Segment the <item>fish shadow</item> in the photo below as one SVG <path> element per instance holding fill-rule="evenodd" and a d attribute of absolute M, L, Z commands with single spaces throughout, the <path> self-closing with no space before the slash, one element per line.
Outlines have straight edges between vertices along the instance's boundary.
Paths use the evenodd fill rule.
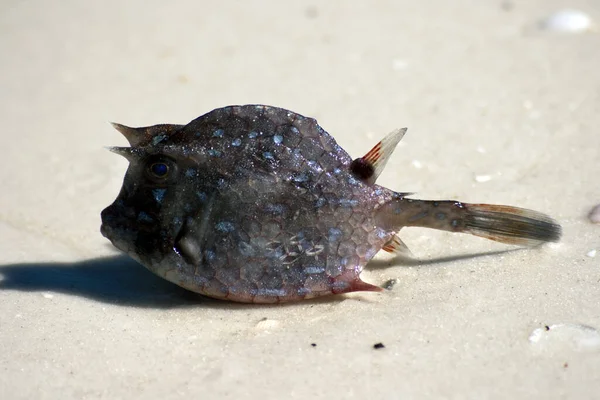
<path fill-rule="evenodd" d="M 47 262 L 0 265 L 0 290 L 10 290 L 26 292 L 43 292 L 60 293 L 82 297 L 105 303 L 129 307 L 166 309 L 204 306 L 216 309 L 238 310 L 249 306 L 267 308 L 299 305 L 295 303 L 265 304 L 246 304 L 210 298 L 182 288 L 152 273 L 136 261 L 125 255 L 117 255 L 86 260 L 78 262 L 59 263 Z M 342 295 L 335 295 L 306 300 L 315 304 L 339 301 Z"/>
<path fill-rule="evenodd" d="M 407 256 L 399 255 L 388 260 L 383 260 L 379 259 L 370 261 L 367 265 L 367 268 L 376 269 L 389 268 L 393 266 L 414 267 L 419 267 L 434 266 L 440 264 L 451 263 L 456 261 L 501 255 L 524 250 L 524 248 L 514 248 L 510 249 L 469 254 L 464 254 L 427 259 L 420 259 Z"/>
<path fill-rule="evenodd" d="M 186 290 L 151 273 L 141 265 L 125 255 L 118 255 L 68 263 L 25 263 L 0 266 L 0 290 L 39 291 L 61 293 L 80 296 L 107 303 L 138 307 L 169 308 L 219 302 Z"/>
<path fill-rule="evenodd" d="M 138 263 L 124 254 L 68 263 L 55 263 L 47 262 L 0 265 L 0 290 L 11 290 L 33 292 L 52 292 L 79 296 L 106 303 L 125 306 L 147 308 L 167 308 L 205 306 L 213 308 L 240 309 L 249 305 L 208 298 L 182 288 L 155 275 Z M 374 260 L 369 263 L 367 268 L 388 268 L 392 266 L 424 266 L 454 261 L 467 258 L 480 257 L 500 254 L 516 250 L 499 251 L 426 260 L 407 259 L 398 257 L 388 261 Z M 307 300 L 313 303 L 327 303 L 341 299 L 345 295 L 337 295 Z M 275 305 L 259 305 L 263 307 L 270 307 L 293 304 L 292 302 Z"/>

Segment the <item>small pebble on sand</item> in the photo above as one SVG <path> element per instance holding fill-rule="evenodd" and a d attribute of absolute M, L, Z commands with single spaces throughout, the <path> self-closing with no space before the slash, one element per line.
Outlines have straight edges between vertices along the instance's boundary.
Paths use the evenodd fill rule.
<path fill-rule="evenodd" d="M 598 204 L 591 210 L 588 216 L 589 220 L 593 223 L 598 224 L 600 224 L 600 204 Z"/>
<path fill-rule="evenodd" d="M 257 330 L 268 331 L 277 328 L 280 324 L 279 320 L 269 319 L 265 317 L 258 322 L 255 327 Z"/>
<path fill-rule="evenodd" d="M 383 283 L 382 288 L 386 289 L 387 290 L 392 290 L 392 288 L 396 285 L 397 281 L 397 279 L 390 279 Z"/>
<path fill-rule="evenodd" d="M 559 323 L 555 324 L 550 324 L 543 327 L 537 328 L 530 334 L 529 339 L 530 343 L 540 349 L 547 350 L 572 349 L 578 351 L 590 351 L 596 353 L 600 348 L 600 334 L 596 328 L 588 325 L 565 323 Z"/>
<path fill-rule="evenodd" d="M 542 21 L 540 25 L 545 30 L 563 33 L 578 33 L 590 31 L 592 27 L 592 22 L 590 17 L 582 11 L 570 9 L 563 9 L 552 14 Z"/>
<path fill-rule="evenodd" d="M 405 60 L 399 59 L 394 59 L 392 63 L 392 68 L 397 71 L 406 69 L 408 65 L 408 64 Z"/>
<path fill-rule="evenodd" d="M 489 175 L 476 175 L 475 177 L 475 181 L 479 183 L 482 183 L 487 182 L 491 180 L 491 176 Z"/>

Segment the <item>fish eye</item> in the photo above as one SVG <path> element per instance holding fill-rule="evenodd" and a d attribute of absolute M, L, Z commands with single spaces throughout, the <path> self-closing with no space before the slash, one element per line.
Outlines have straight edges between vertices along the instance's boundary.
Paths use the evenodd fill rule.
<path fill-rule="evenodd" d="M 163 157 L 158 157 L 154 156 L 147 160 L 145 169 L 146 171 L 146 175 L 151 181 L 155 181 L 156 183 L 163 182 L 172 177 L 176 170 L 176 164 L 171 160 L 167 158 Z"/>
<path fill-rule="evenodd" d="M 162 162 L 156 162 L 152 164 L 151 164 L 149 168 L 150 172 L 154 177 L 158 178 L 162 178 L 166 177 L 169 171 L 169 167 L 166 163 Z"/>

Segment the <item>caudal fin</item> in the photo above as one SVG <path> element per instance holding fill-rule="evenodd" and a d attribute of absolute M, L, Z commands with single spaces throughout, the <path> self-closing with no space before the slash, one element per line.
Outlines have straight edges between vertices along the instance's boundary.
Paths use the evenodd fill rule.
<path fill-rule="evenodd" d="M 560 225 L 547 215 L 531 210 L 508 206 L 481 204 L 465 204 L 467 211 L 463 220 L 464 224 L 464 231 L 471 234 L 504 243 L 525 246 L 534 246 L 546 242 L 556 242 L 560 240 L 562 230 Z"/>
<path fill-rule="evenodd" d="M 561 227 L 557 222 L 547 215 L 531 210 L 509 206 L 482 204 L 471 204 L 454 201 L 429 201 L 410 199 L 400 196 L 381 208 L 381 217 L 382 225 L 396 230 L 409 226 L 429 228 L 454 232 L 467 233 L 503 243 L 524 246 L 535 246 L 545 242 L 555 242 L 559 241 L 562 231 Z"/>

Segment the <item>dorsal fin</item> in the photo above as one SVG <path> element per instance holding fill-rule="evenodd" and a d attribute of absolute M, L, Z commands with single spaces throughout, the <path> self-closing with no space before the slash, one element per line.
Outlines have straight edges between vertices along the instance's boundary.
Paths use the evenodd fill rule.
<path fill-rule="evenodd" d="M 397 255 L 408 257 L 412 257 L 412 253 L 406 245 L 400 238 L 398 235 L 394 235 L 390 241 L 385 244 L 381 249 L 385 251 Z"/>
<path fill-rule="evenodd" d="M 400 129 L 396 129 L 388 134 L 367 153 L 363 157 L 355 159 L 350 166 L 350 170 L 357 178 L 370 185 L 374 184 L 378 177 L 380 175 L 394 150 L 407 131 L 407 127 Z"/>

